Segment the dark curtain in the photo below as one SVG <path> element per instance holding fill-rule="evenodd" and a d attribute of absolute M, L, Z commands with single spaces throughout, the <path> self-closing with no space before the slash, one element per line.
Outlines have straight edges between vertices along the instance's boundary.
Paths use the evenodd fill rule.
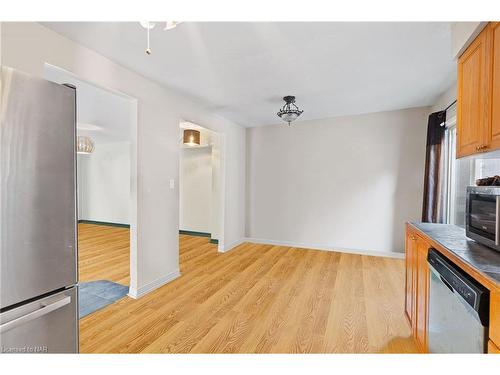
<path fill-rule="evenodd" d="M 443 208 L 444 204 L 444 180 L 444 159 L 443 161 L 444 152 L 443 147 L 445 135 L 445 126 L 442 126 L 446 119 L 446 111 L 441 111 L 430 114 L 428 121 L 424 183 L 424 190 L 422 214 L 422 222 L 444 223 L 444 212 Z"/>

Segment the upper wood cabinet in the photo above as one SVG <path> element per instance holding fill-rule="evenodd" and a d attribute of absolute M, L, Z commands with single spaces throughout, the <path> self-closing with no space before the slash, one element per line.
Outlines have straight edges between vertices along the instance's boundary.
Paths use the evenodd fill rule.
<path fill-rule="evenodd" d="M 467 156 L 483 150 L 486 143 L 488 124 L 489 80 L 489 38 L 488 27 L 486 27 L 460 57 L 458 61 L 458 81 L 457 104 L 457 157 Z"/>
<path fill-rule="evenodd" d="M 457 158 L 478 153 L 500 149 L 500 22 L 490 22 L 460 57 L 458 61 L 457 123 Z"/>
<path fill-rule="evenodd" d="M 500 149 L 500 22 L 491 22 L 488 26 L 490 36 L 491 52 L 491 99 L 489 104 L 491 113 L 490 127 L 487 135 L 488 137 L 486 142 L 491 150 Z"/>

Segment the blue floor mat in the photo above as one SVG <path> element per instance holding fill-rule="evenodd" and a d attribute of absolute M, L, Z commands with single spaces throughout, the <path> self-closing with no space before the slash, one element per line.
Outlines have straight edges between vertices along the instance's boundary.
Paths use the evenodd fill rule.
<path fill-rule="evenodd" d="M 78 296 L 79 308 L 79 318 L 82 318 L 126 296 L 129 290 L 128 286 L 126 286 L 105 280 L 97 280 L 99 281 L 83 282 L 79 284 L 79 292 Z"/>

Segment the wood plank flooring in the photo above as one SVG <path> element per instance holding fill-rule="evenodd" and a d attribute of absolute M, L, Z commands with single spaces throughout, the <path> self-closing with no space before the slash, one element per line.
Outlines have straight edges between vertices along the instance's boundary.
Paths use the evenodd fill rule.
<path fill-rule="evenodd" d="M 81 223 L 78 226 L 78 251 L 79 281 L 106 280 L 112 281 L 124 285 L 129 285 L 130 244 L 129 243 L 129 229 L 125 228 Z"/>
<path fill-rule="evenodd" d="M 403 260 L 246 243 L 225 254 L 218 253 L 215 245 L 209 243 L 207 238 L 180 235 L 180 259 L 181 277 L 137 300 L 127 297 L 103 309 L 80 320 L 80 351 L 84 353 L 350 353 L 378 352 L 395 353 L 417 352 L 404 315 L 404 295 Z M 83 278 L 106 278 L 118 282 L 128 279 L 127 247 L 128 231 L 121 228 L 84 226 L 80 231 L 80 273 Z"/>

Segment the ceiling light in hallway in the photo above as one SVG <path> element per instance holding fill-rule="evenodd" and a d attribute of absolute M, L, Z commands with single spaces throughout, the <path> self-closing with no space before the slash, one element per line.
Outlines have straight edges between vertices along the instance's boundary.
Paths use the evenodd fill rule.
<path fill-rule="evenodd" d="M 282 99 L 285 101 L 285 105 L 280 109 L 277 114 L 282 120 L 288 123 L 289 126 L 291 122 L 292 122 L 296 120 L 303 112 L 303 110 L 300 110 L 295 103 L 295 96 L 286 96 Z"/>
<path fill-rule="evenodd" d="M 76 144 L 77 153 L 82 154 L 90 154 L 94 151 L 95 147 L 93 142 L 89 137 L 83 136 L 78 136 L 77 139 L 77 146 Z"/>
<path fill-rule="evenodd" d="M 183 133 L 183 143 L 186 145 L 193 146 L 200 145 L 200 133 L 198 130 L 190 129 L 185 129 Z"/>

